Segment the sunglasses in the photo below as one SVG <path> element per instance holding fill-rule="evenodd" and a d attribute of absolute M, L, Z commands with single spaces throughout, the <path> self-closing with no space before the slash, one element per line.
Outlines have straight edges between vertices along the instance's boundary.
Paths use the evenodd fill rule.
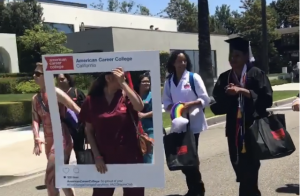
<path fill-rule="evenodd" d="M 34 75 L 37 77 L 41 77 L 39 76 L 43 75 L 43 73 L 36 71 L 35 70 Z"/>

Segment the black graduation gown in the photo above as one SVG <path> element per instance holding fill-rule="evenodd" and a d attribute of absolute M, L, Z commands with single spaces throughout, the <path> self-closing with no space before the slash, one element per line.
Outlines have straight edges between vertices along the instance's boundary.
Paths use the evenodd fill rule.
<path fill-rule="evenodd" d="M 253 154 L 251 148 L 249 139 L 249 134 L 247 134 L 247 127 L 249 127 L 253 124 L 255 115 L 259 115 L 260 117 L 267 116 L 269 113 L 265 110 L 273 105 L 273 91 L 269 79 L 263 71 L 256 67 L 249 65 L 247 67 L 247 75 L 245 88 L 249 90 L 251 94 L 251 98 L 245 98 L 244 102 L 245 118 L 245 124 L 246 130 L 245 137 L 246 153 L 241 153 L 242 146 L 238 146 L 238 152 L 236 145 L 236 124 L 238 104 L 238 96 L 233 96 L 225 94 L 225 87 L 230 83 L 235 83 L 233 77 L 233 73 L 228 70 L 220 75 L 213 91 L 213 96 L 215 100 L 215 103 L 211 105 L 212 112 L 216 115 L 226 114 L 226 133 L 230 158 L 232 165 L 237 177 L 236 181 L 240 183 L 240 196 L 243 192 L 252 196 L 260 195 L 258 188 L 258 173 L 260 166 L 260 161 L 251 156 Z M 237 159 L 237 151 L 239 155 Z M 237 165 L 236 163 L 237 160 L 239 160 Z"/>
<path fill-rule="evenodd" d="M 249 65 L 247 67 L 246 89 L 250 90 L 251 98 L 245 98 L 245 103 L 244 107 L 245 113 L 245 128 L 249 127 L 253 124 L 255 115 L 258 115 L 262 117 L 269 114 L 265 109 L 271 107 L 273 103 L 273 91 L 269 79 L 263 71 L 256 67 Z M 221 115 L 226 114 L 226 137 L 235 137 L 236 131 L 236 123 L 238 104 L 238 96 L 232 96 L 225 93 L 225 87 L 230 83 L 235 83 L 232 75 L 233 73 L 228 70 L 220 75 L 216 84 L 213 91 L 213 96 L 216 102 L 210 106 L 212 111 L 215 115 Z"/>

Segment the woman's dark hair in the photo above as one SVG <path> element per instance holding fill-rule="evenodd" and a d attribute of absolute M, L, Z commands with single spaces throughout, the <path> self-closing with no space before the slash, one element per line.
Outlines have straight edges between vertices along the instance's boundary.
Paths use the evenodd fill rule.
<path fill-rule="evenodd" d="M 192 64 L 190 59 L 188 55 L 182 50 L 176 50 L 172 52 L 168 60 L 166 68 L 167 68 L 167 72 L 170 74 L 166 77 L 169 78 L 174 74 L 176 73 L 176 71 L 174 65 L 177 58 L 180 53 L 184 54 L 185 57 L 187 62 L 186 70 L 189 71 L 191 71 L 192 67 Z"/>
<path fill-rule="evenodd" d="M 134 86 L 134 90 L 139 94 L 139 90 L 140 88 L 141 82 L 145 77 L 149 78 L 150 83 L 151 81 L 150 74 L 147 72 L 145 72 L 145 73 L 139 76 L 138 80 Z"/>
<path fill-rule="evenodd" d="M 68 81 L 68 85 L 71 87 L 75 87 L 75 83 L 73 77 L 69 74 L 63 74 L 61 75 L 65 75 L 64 76 L 67 80 Z M 59 74 L 54 76 L 56 77 L 54 78 L 58 78 Z"/>
<path fill-rule="evenodd" d="M 91 85 L 91 86 L 88 93 L 89 96 L 103 96 L 104 94 L 104 88 L 107 84 L 107 82 L 105 78 L 105 76 L 111 74 L 111 72 L 103 72 L 105 73 L 101 73 L 97 79 L 95 79 Z"/>

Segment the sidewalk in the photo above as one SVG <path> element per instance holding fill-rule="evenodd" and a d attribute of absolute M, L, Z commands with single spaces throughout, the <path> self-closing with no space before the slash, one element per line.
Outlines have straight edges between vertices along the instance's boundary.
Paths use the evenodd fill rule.
<path fill-rule="evenodd" d="M 273 86 L 272 87 L 273 91 L 299 91 L 299 83 L 288 83 L 286 84 L 279 85 Z"/>
<path fill-rule="evenodd" d="M 39 156 L 35 156 L 32 152 L 33 152 L 33 138 L 31 130 L 25 130 L 21 131 L 0 131 L 0 157 L 2 157 L 0 164 L 0 185 L 24 176 L 24 177 L 35 174 L 39 173 L 44 172 L 46 168 L 47 162 L 46 156 L 44 152 Z M 74 153 L 72 153 L 70 163 L 75 165 L 76 161 Z M 43 139 L 43 131 L 39 134 Z"/>

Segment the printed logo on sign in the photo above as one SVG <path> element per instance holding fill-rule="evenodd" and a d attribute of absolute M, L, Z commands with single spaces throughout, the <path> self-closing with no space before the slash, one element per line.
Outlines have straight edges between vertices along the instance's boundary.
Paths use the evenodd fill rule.
<path fill-rule="evenodd" d="M 55 56 L 51 57 L 45 57 L 45 58 L 47 62 L 47 66 L 46 70 L 48 71 L 61 70 L 74 70 L 73 56 Z"/>

